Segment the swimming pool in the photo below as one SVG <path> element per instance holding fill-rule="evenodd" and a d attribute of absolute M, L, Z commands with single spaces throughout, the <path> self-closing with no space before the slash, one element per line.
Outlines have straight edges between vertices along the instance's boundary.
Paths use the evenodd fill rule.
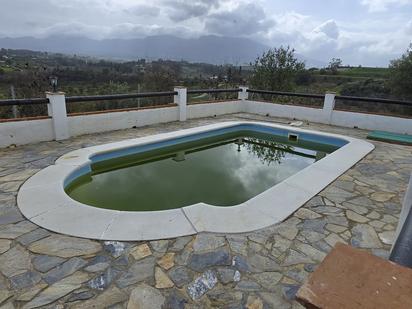
<path fill-rule="evenodd" d="M 203 202 L 215 206 L 232 206 L 243 203 L 282 181 L 339 148 L 338 146 L 318 142 L 301 140 L 291 141 L 276 131 L 263 133 L 259 127 L 243 126 L 214 131 L 212 135 L 189 141 L 181 141 L 174 144 L 148 150 L 137 150 L 133 154 L 117 155 L 113 158 L 91 164 L 91 171 L 70 182 L 65 189 L 67 194 L 75 200 L 88 205 L 102 208 L 126 211 L 148 211 L 178 208 Z"/>
<path fill-rule="evenodd" d="M 90 238 L 117 240 L 140 240 L 166 238 L 192 234 L 203 231 L 233 233 L 255 230 L 282 221 L 373 149 L 373 145 L 359 139 L 271 124 L 252 122 L 228 122 L 81 149 L 67 154 L 58 159 L 55 164 L 39 172 L 24 184 L 18 194 L 18 205 L 25 216 L 40 226 L 65 234 Z"/>

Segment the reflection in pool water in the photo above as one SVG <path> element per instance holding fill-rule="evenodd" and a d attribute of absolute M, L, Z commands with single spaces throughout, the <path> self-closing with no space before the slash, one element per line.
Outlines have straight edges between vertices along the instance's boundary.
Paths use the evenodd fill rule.
<path fill-rule="evenodd" d="M 86 204 L 103 208 L 132 211 L 159 210 L 183 207 L 201 202 L 218 206 L 232 206 L 242 203 L 266 190 L 306 167 L 325 155 L 324 151 L 315 151 L 283 144 L 273 140 L 273 136 L 269 137 L 257 137 L 244 134 L 193 148 L 189 145 L 184 149 L 173 152 L 163 153 L 154 159 L 152 157 L 138 160 L 118 168 L 114 168 L 96 171 L 80 178 L 69 186 L 66 191 L 72 198 Z"/>

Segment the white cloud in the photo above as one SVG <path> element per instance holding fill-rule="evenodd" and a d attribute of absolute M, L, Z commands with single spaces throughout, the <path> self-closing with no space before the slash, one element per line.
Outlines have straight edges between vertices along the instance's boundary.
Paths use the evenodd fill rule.
<path fill-rule="evenodd" d="M 402 6 L 410 4 L 412 4 L 412 0 L 362 0 L 361 3 L 362 4 L 368 7 L 369 11 L 374 12 L 386 11 L 390 6 Z"/>
<path fill-rule="evenodd" d="M 287 12 L 280 14 L 273 15 L 277 23 L 276 29 L 271 29 L 282 33 L 291 34 L 302 33 L 310 31 L 318 25 L 318 23 L 313 17 L 306 15 L 301 14 L 293 11 Z"/>
<path fill-rule="evenodd" d="M 232 36 L 244 36 L 255 35 L 261 32 L 267 33 L 271 27 L 275 26 L 275 21 L 272 19 L 267 17 L 264 9 L 260 6 L 252 2 L 250 3 L 242 3 L 233 8 L 208 15 L 205 21 L 205 30 L 214 34 Z"/>
<path fill-rule="evenodd" d="M 336 39 L 338 38 L 339 34 L 339 29 L 335 21 L 333 20 L 329 20 L 324 23 L 320 25 L 313 30 L 316 33 L 322 33 L 329 37 L 329 38 Z"/>
<path fill-rule="evenodd" d="M 405 32 L 407 35 L 411 35 L 412 37 L 412 20 L 408 22 L 405 27 Z"/>
<path fill-rule="evenodd" d="M 152 35 L 169 34 L 181 37 L 195 37 L 212 34 L 224 36 L 237 36 L 250 38 L 270 46 L 289 45 L 306 56 L 326 62 L 333 57 L 341 57 L 345 63 L 357 64 L 386 65 L 389 60 L 405 51 L 412 39 L 412 6 L 412 0 L 355 0 L 356 5 L 349 1 L 345 12 L 324 11 L 320 8 L 310 13 L 308 5 L 302 9 L 303 0 L 285 3 L 268 0 L 153 0 L 80 0 L 1 0 L 0 21 L 0 37 L 9 36 L 14 37 L 29 36 L 42 37 L 59 34 L 82 36 L 98 39 L 113 38 L 138 38 Z M 362 18 L 356 19 L 352 18 L 352 9 L 359 9 L 359 2 L 370 11 L 362 10 Z M 375 13 L 386 9 L 384 19 Z M 293 3 L 300 3 L 301 7 L 290 7 Z"/>
<path fill-rule="evenodd" d="M 143 5 L 136 5 L 132 7 L 123 10 L 126 14 L 130 14 L 134 16 L 140 16 L 155 17 L 159 15 L 160 13 L 160 11 L 158 7 L 151 5 L 147 5 L 141 4 Z"/>

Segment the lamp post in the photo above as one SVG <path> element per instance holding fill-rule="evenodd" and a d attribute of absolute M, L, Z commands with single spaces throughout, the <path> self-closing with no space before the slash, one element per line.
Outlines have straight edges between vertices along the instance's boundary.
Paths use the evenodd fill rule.
<path fill-rule="evenodd" d="M 55 94 L 57 91 L 58 77 L 56 76 L 50 76 L 49 79 L 50 81 L 50 85 L 52 86 L 52 90 Z"/>
<path fill-rule="evenodd" d="M 64 92 L 57 92 L 58 78 L 55 76 L 49 76 L 49 80 L 52 91 L 46 92 L 46 96 L 49 100 L 48 109 L 48 114 L 51 118 L 54 130 L 55 140 L 62 140 L 66 139 L 70 137 L 67 115 L 66 105 L 66 101 Z"/>
<path fill-rule="evenodd" d="M 241 151 L 241 147 L 244 143 L 242 138 L 238 138 L 236 142 L 235 140 L 235 145 L 236 143 L 238 147 L 237 150 L 239 152 Z"/>

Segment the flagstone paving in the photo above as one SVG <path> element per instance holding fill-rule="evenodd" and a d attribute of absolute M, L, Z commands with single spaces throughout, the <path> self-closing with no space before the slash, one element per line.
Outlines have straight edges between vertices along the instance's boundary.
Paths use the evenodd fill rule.
<path fill-rule="evenodd" d="M 249 119 L 284 123 L 288 120 L 244 114 L 236 114 L 223 117 L 208 118 L 84 136 L 60 142 L 47 142 L 0 150 L 0 306 L 7 308 L 152 308 L 302 308 L 294 300 L 295 293 L 304 280 L 318 265 L 337 241 L 368 250 L 378 256 L 386 258 L 393 240 L 402 200 L 412 168 L 412 147 L 374 142 L 376 149 L 316 196 L 284 222 L 255 232 L 232 235 L 202 234 L 174 239 L 145 242 L 106 242 L 70 237 L 47 231 L 25 220 L 16 206 L 17 190 L 25 180 L 41 169 L 51 164 L 62 154 L 83 147 L 190 127 L 231 120 Z M 367 136 L 367 131 L 304 123 L 304 127 L 363 138 Z"/>

